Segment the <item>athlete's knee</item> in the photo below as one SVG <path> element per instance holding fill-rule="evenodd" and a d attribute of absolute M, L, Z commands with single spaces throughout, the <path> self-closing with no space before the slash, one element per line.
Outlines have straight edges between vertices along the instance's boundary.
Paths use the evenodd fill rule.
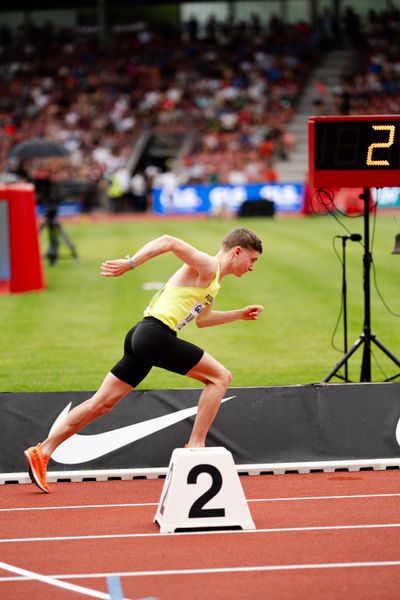
<path fill-rule="evenodd" d="M 222 366 L 218 374 L 217 381 L 217 382 L 221 387 L 228 388 L 231 383 L 232 379 L 232 374 L 229 370 Z"/>

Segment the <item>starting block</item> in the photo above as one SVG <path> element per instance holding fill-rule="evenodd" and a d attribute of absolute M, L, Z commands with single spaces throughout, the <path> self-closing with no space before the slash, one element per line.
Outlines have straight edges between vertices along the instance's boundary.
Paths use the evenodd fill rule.
<path fill-rule="evenodd" d="M 207 448 L 180 448 L 173 451 L 154 521 L 160 525 L 160 532 L 170 532 L 207 529 L 255 529 L 255 528 L 231 453 L 223 447 L 211 447 Z"/>

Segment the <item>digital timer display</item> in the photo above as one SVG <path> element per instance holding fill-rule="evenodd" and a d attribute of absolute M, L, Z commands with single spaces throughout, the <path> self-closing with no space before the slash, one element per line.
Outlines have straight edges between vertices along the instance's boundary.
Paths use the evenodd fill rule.
<path fill-rule="evenodd" d="M 310 182 L 313 187 L 373 187 L 400 186 L 400 115 L 391 116 L 385 115 L 381 116 L 317 117 L 309 118 L 309 148 Z"/>

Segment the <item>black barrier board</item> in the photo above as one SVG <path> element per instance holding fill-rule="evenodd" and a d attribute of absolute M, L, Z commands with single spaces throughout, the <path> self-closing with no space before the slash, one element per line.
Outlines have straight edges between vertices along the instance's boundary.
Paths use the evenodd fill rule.
<path fill-rule="evenodd" d="M 207 439 L 207 446 L 224 446 L 231 452 L 236 464 L 245 464 L 389 458 L 400 457 L 400 383 L 327 384 L 244 388 L 229 388 Z M 69 448 L 60 446 L 49 466 L 49 470 L 123 469 L 167 467 L 173 449 L 184 445 L 189 437 L 201 389 L 133 391 L 116 406 L 112 412 L 92 422 L 75 438 L 69 440 Z M 0 424 L 0 473 L 26 471 L 23 450 L 47 437 L 50 429 L 60 414 L 89 398 L 92 392 L 32 393 L 0 393 L 0 405 L 2 417 Z"/>

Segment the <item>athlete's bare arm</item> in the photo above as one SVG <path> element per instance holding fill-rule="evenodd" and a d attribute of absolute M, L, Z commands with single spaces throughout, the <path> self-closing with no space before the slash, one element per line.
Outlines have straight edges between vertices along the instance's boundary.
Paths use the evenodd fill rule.
<path fill-rule="evenodd" d="M 170 252 L 185 263 L 185 264 L 196 272 L 196 277 L 200 276 L 203 280 L 209 280 L 215 275 L 217 263 L 215 258 L 197 249 L 181 239 L 168 235 L 164 235 L 147 243 L 137 252 L 131 258 L 135 267 L 140 265 L 157 256 Z M 101 266 L 101 275 L 108 277 L 114 277 L 119 276 L 130 270 L 131 266 L 128 259 L 116 259 L 103 262 Z M 190 276 L 190 272 L 185 269 L 183 275 Z"/>
<path fill-rule="evenodd" d="M 257 320 L 260 314 L 263 310 L 263 306 L 259 305 L 250 305 L 240 309 L 225 311 L 216 311 L 212 310 L 212 305 L 209 305 L 197 316 L 196 321 L 197 326 L 201 328 L 204 327 L 208 327 L 232 322 L 238 320 Z"/>

